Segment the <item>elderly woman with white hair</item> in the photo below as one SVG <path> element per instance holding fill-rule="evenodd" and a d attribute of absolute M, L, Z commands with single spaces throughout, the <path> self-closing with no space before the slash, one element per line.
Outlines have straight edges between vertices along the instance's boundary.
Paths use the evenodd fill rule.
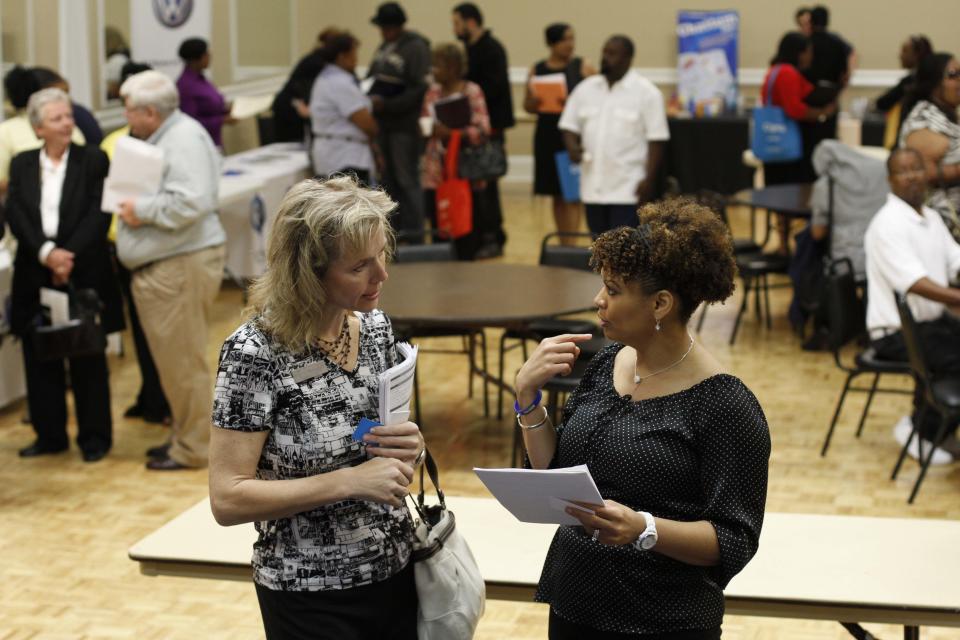
<path fill-rule="evenodd" d="M 157 192 L 122 202 L 118 210 L 117 253 L 120 262 L 132 272 L 131 289 L 142 328 L 155 362 L 160 383 L 170 407 L 172 426 L 169 440 L 147 450 L 147 469 L 161 471 L 206 467 L 213 382 L 206 355 L 208 321 L 223 275 L 226 236 L 217 214 L 220 156 L 205 128 L 178 109 L 178 94 L 172 79 L 152 69 L 129 77 L 120 88 L 131 135 L 159 148 L 163 154 L 162 178 Z"/>
<path fill-rule="evenodd" d="M 350 176 L 321 181 L 305 180 L 288 191 L 269 235 L 266 273 L 252 286 L 250 318 L 227 339 L 221 351 L 214 403 L 209 479 L 212 511 L 221 525 L 255 522 L 259 536 L 253 551 L 254 578 L 267 638 L 416 638 L 417 599 L 411 561 L 412 519 L 403 499 L 425 449 L 418 426 L 412 422 L 376 427 L 359 442 L 352 437 L 361 418 L 378 418 L 378 376 L 398 361 L 390 320 L 377 307 L 392 243 L 389 215 L 396 206 L 385 193 L 360 187 Z"/>
<path fill-rule="evenodd" d="M 105 332 L 121 330 L 123 319 L 118 286 L 114 278 L 106 236 L 111 219 L 100 210 L 101 195 L 109 160 L 100 149 L 70 143 L 74 128 L 70 99 L 62 90 L 53 88 L 36 91 L 28 101 L 27 115 L 43 147 L 18 154 L 11 162 L 7 209 L 8 223 L 18 242 L 12 287 L 11 330 L 22 337 L 29 409 L 37 440 L 19 452 L 23 458 L 62 452 L 68 448 L 65 368 L 63 360 L 39 361 L 32 340 L 31 330 L 41 314 L 40 288 L 68 289 L 95 289 L 103 305 L 101 319 Z M 100 461 L 112 446 L 112 428 L 107 363 L 103 353 L 68 359 L 79 430 L 77 441 L 86 462 Z"/>

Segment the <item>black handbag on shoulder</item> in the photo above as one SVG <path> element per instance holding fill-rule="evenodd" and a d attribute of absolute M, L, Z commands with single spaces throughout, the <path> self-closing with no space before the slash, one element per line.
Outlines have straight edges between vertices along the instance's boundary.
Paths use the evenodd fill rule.
<path fill-rule="evenodd" d="M 502 142 L 488 139 L 477 145 L 462 145 L 459 154 L 459 165 L 458 172 L 460 178 L 470 180 L 487 180 L 501 177 L 507 173 L 507 159 Z"/>
<path fill-rule="evenodd" d="M 54 327 L 50 325 L 45 313 L 38 315 L 36 324 L 32 327 L 31 338 L 38 361 L 51 361 L 66 358 L 89 356 L 103 353 L 107 344 L 100 317 L 102 304 L 95 289 L 75 289 L 71 282 L 68 287 L 70 314 L 70 321 L 65 325 Z"/>

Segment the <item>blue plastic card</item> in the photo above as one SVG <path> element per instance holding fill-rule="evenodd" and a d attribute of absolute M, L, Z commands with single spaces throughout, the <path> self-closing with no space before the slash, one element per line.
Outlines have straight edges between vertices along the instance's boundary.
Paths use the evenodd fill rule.
<path fill-rule="evenodd" d="M 376 422 L 364 417 L 360 421 L 358 426 L 353 434 L 354 441 L 363 442 L 363 436 L 369 432 L 373 427 L 382 426 L 379 422 Z"/>

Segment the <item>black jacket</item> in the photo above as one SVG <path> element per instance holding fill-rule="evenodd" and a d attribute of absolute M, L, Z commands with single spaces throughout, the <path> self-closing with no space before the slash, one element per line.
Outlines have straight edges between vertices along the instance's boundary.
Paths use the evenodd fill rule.
<path fill-rule="evenodd" d="M 302 142 L 305 137 L 305 127 L 308 121 L 302 118 L 292 104 L 293 99 L 297 98 L 309 103 L 313 83 L 321 71 L 324 65 L 318 50 L 314 50 L 299 60 L 285 84 L 275 97 L 272 107 L 274 123 L 274 140 L 280 142 Z"/>
<path fill-rule="evenodd" d="M 492 128 L 500 131 L 515 126 L 511 89 L 506 51 L 499 41 L 494 38 L 488 29 L 476 42 L 467 46 L 468 66 L 467 79 L 479 85 L 484 94 Z"/>
<path fill-rule="evenodd" d="M 106 237 L 112 218 L 100 210 L 102 189 L 109 163 L 105 154 L 97 148 L 71 144 L 61 198 L 57 236 L 53 240 L 58 248 L 66 249 L 76 254 L 71 279 L 76 288 L 94 288 L 104 306 L 101 316 L 104 330 L 110 332 L 122 329 L 124 325 L 120 295 L 114 274 Z M 6 213 L 9 226 L 18 243 L 14 266 L 11 298 L 12 306 L 10 322 L 12 332 L 23 337 L 40 309 L 40 287 L 53 287 L 50 270 L 38 261 L 40 247 L 48 240 L 43 233 L 40 208 L 41 188 L 40 149 L 20 153 L 11 161 Z"/>
<path fill-rule="evenodd" d="M 375 114 L 379 125 L 384 132 L 397 131 L 417 132 L 422 101 L 427 88 L 427 77 L 430 72 L 431 58 L 429 40 L 414 31 L 404 31 L 396 42 L 383 42 L 376 51 L 368 72 L 368 77 L 375 80 L 370 94 L 381 94 L 384 99 L 383 108 Z"/>

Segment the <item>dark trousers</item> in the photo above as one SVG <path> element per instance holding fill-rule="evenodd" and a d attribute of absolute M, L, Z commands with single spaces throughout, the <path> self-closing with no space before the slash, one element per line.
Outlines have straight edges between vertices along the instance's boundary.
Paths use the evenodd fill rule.
<path fill-rule="evenodd" d="M 917 323 L 918 333 L 929 368 L 934 373 L 960 375 L 960 321 L 947 313 L 935 320 Z M 905 342 L 900 331 L 872 342 L 878 357 L 888 360 L 907 362 L 908 358 Z M 922 437 L 932 441 L 936 436 L 941 418 L 932 407 L 928 407 L 922 424 L 917 425 Z M 923 387 L 918 383 L 915 388 L 913 419 L 915 426 L 926 403 Z M 948 433 L 956 430 L 957 424 L 949 426 Z"/>
<path fill-rule="evenodd" d="M 591 234 L 594 238 L 606 231 L 624 226 L 634 227 L 638 225 L 637 204 L 593 204 L 585 203 L 585 209 L 588 227 Z"/>
<path fill-rule="evenodd" d="M 123 296 L 126 302 L 135 351 L 141 376 L 141 385 L 136 402 L 145 416 L 156 418 L 163 418 L 170 415 L 170 409 L 161 385 L 155 364 L 145 337 L 133 299 L 130 286 L 132 273 L 117 260 L 116 263 L 118 278 Z"/>
<path fill-rule="evenodd" d="M 549 615 L 548 640 L 719 640 L 721 633 L 721 629 L 701 630 L 688 630 L 650 634 L 633 634 L 599 630 L 580 624 L 569 621 L 557 615 L 551 607 Z"/>
<path fill-rule="evenodd" d="M 417 640 L 417 622 L 418 600 L 413 575 L 413 562 L 400 572 L 385 581 L 349 589 L 324 591 L 274 591 L 256 584 L 256 589 L 267 640 Z"/>
<path fill-rule="evenodd" d="M 42 362 L 37 359 L 30 335 L 22 341 L 29 410 L 32 424 L 41 447 L 49 449 L 62 449 L 68 447 L 66 394 L 67 380 L 64 359 Z M 69 358 L 70 382 L 73 393 L 78 426 L 77 442 L 82 451 L 108 451 L 112 445 L 112 425 L 107 363 L 104 353 L 92 356 Z"/>
<path fill-rule="evenodd" d="M 503 246 L 506 241 L 506 235 L 503 226 L 503 214 L 498 179 L 486 180 L 486 187 L 482 193 L 483 206 L 475 209 L 474 226 L 482 244 L 494 243 Z M 491 134 L 490 139 L 502 145 L 506 143 L 502 130 Z"/>
<path fill-rule="evenodd" d="M 393 219 L 393 225 L 396 231 L 422 235 L 424 231 L 424 214 L 419 169 L 421 138 L 418 130 L 411 131 L 385 132 L 378 137 L 385 164 L 382 183 L 387 193 L 399 204 Z"/>

